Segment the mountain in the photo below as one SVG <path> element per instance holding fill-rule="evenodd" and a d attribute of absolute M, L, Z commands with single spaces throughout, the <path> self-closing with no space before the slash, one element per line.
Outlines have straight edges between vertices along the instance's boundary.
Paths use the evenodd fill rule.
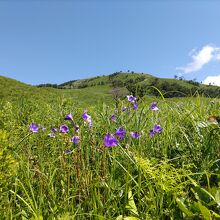
<path fill-rule="evenodd" d="M 110 75 L 105 76 L 107 75 L 98 76 L 90 78 L 77 80 L 72 80 L 58 85 L 56 84 L 41 84 L 36 87 L 51 87 L 65 89 L 77 89 L 89 87 L 104 85 L 108 85 L 112 87 L 118 87 L 116 86 L 122 87 L 132 82 L 138 82 L 152 78 L 153 78 L 153 76 L 148 74 L 141 73 L 127 72 L 117 72 Z"/>
<path fill-rule="evenodd" d="M 110 103 L 113 101 L 112 97 L 110 93 L 111 88 L 109 86 L 105 85 L 100 86 L 88 87 L 84 89 L 60 89 L 52 88 L 51 89 L 51 84 L 44 84 L 46 85 L 50 85 L 49 87 L 39 87 L 28 85 L 13 79 L 2 76 L 0 76 L 0 101 L 13 101 L 11 102 L 17 101 L 26 100 L 38 102 L 48 102 L 53 103 L 58 102 L 65 106 L 65 103 L 70 100 L 74 100 L 74 103 L 80 107 L 85 107 L 88 105 L 92 105 L 103 102 Z"/>
<path fill-rule="evenodd" d="M 56 92 L 56 90 L 51 88 L 39 88 L 29 85 L 26 84 L 13 79 L 2 76 L 0 76 L 0 92 L 1 90 L 0 96 L 0 100 L 6 100 L 4 99 L 11 100 L 16 100 L 21 97 L 26 98 L 30 97 L 34 99 L 34 98 L 39 99 L 43 99 L 54 96 Z"/>
<path fill-rule="evenodd" d="M 53 84 L 43 84 L 36 86 L 32 86 L 0 75 L 0 100 L 10 100 L 15 101 L 20 98 L 24 98 L 34 100 L 40 100 L 50 102 L 61 100 L 68 100 L 72 99 L 80 106 L 85 106 L 85 103 L 92 105 L 95 103 L 111 103 L 119 98 L 123 98 L 128 94 L 132 94 L 139 97 L 142 97 L 146 95 L 151 96 L 161 96 L 161 93 L 165 98 L 191 96 L 199 93 L 204 96 L 219 98 L 220 96 L 220 87 L 203 85 L 195 81 L 188 81 L 181 78 L 177 79 L 167 79 L 155 77 L 149 74 L 129 72 L 117 72 L 110 75 L 97 76 L 91 78 L 76 80 L 72 80 L 59 85 Z"/>
<path fill-rule="evenodd" d="M 86 79 L 77 80 L 73 80 L 63 83 L 59 85 L 52 85 L 52 87 L 63 89 L 82 89 L 96 87 L 105 86 L 109 87 L 110 92 L 113 88 L 117 88 L 117 91 L 123 90 L 122 94 L 124 94 L 126 90 L 127 92 L 137 96 L 142 97 L 146 94 L 156 96 L 163 94 L 163 96 L 167 98 L 176 97 L 180 97 L 191 96 L 199 93 L 205 96 L 210 97 L 220 97 L 220 87 L 216 86 L 212 86 L 204 85 L 199 83 L 194 80 L 184 80 L 181 76 L 180 78 L 172 79 L 161 78 L 155 77 L 149 74 L 129 72 L 116 72 L 112 74 L 107 76 L 98 76 Z M 42 84 L 38 87 L 51 86 L 47 84 Z"/>

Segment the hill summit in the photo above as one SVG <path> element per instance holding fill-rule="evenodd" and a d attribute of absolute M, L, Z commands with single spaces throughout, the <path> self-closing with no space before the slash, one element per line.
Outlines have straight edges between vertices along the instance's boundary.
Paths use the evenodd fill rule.
<path fill-rule="evenodd" d="M 151 96 L 159 96 L 163 95 L 165 98 L 180 97 L 192 96 L 196 94 L 200 94 L 207 97 L 220 98 L 220 87 L 217 86 L 205 85 L 199 83 L 194 80 L 183 80 L 185 79 L 176 77 L 172 79 L 159 78 L 149 74 L 129 72 L 116 72 L 112 74 L 93 77 L 85 79 L 73 80 L 57 85 L 48 83 L 35 86 L 28 85 L 0 75 L 0 86 L 1 92 L 0 99 L 10 100 L 16 100 L 20 97 L 25 98 L 32 98 L 49 100 L 53 100 L 59 97 L 64 97 L 73 98 L 82 102 L 92 103 L 98 100 L 110 103 L 112 99 L 123 97 L 126 95 L 131 94 L 140 98 L 146 95 Z"/>
<path fill-rule="evenodd" d="M 58 85 L 56 84 L 42 84 L 37 87 L 52 87 L 62 89 L 80 89 L 101 86 L 108 86 L 112 88 L 123 88 L 128 90 L 128 92 L 140 97 L 142 97 L 146 94 L 153 95 L 159 95 L 163 94 L 165 98 L 191 96 L 197 93 L 210 97 L 220 97 L 220 87 L 216 86 L 208 85 L 204 85 L 200 83 L 195 80 L 186 80 L 182 77 L 177 77 L 176 75 L 173 79 L 165 78 L 159 78 L 149 74 L 142 73 L 128 72 L 124 72 L 120 71 L 109 75 L 105 75 L 84 79 L 76 80 L 72 80 Z M 160 92 L 159 94 L 158 89 Z"/>

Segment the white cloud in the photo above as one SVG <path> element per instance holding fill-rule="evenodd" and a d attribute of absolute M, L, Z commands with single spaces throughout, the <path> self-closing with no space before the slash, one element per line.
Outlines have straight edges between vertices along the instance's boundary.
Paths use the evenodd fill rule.
<path fill-rule="evenodd" d="M 220 75 L 216 76 L 207 76 L 203 82 L 201 83 L 205 84 L 209 85 L 209 84 L 213 85 L 220 86 Z"/>
<path fill-rule="evenodd" d="M 183 73 L 188 73 L 195 72 L 203 68 L 203 66 L 213 60 L 215 60 L 220 61 L 220 48 L 213 46 L 209 45 L 205 45 L 200 51 L 196 52 L 194 48 L 190 53 L 191 59 L 192 57 L 192 62 L 188 63 L 186 66 L 182 67 L 178 67 L 175 69 L 183 71 Z"/>
<path fill-rule="evenodd" d="M 220 61 L 220 53 L 216 55 L 216 60 Z"/>

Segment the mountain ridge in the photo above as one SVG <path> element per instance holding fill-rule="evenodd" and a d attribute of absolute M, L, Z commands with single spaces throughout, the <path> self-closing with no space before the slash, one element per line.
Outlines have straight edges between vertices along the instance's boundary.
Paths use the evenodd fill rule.
<path fill-rule="evenodd" d="M 205 85 L 200 83 L 195 80 L 186 80 L 182 77 L 175 76 L 173 79 L 169 78 L 162 78 L 156 77 L 152 75 L 144 73 L 126 72 L 119 71 L 121 72 L 116 72 L 109 75 L 105 75 L 88 78 L 87 79 L 73 80 L 63 83 L 59 85 L 55 84 L 49 86 L 62 89 L 79 89 L 103 85 L 107 85 L 113 88 L 125 88 L 131 93 L 138 96 L 142 97 L 147 93 L 151 95 L 159 95 L 158 91 L 151 87 L 157 87 L 162 93 L 165 97 L 169 98 L 174 97 L 191 96 L 197 93 L 202 94 L 209 97 L 220 97 L 220 87 L 211 85 Z M 37 85 L 40 87 L 48 86 L 48 84 Z"/>
<path fill-rule="evenodd" d="M 116 72 L 109 75 L 103 75 L 77 80 L 72 80 L 59 84 L 53 84 L 47 83 L 34 86 L 23 83 L 11 78 L 0 76 L 0 88 L 1 92 L 0 99 L 5 99 L 8 97 L 15 99 L 19 97 L 31 97 L 47 99 L 49 96 L 52 100 L 59 96 L 71 97 L 86 99 L 86 95 L 94 96 L 95 98 L 100 97 L 107 100 L 111 100 L 110 96 L 114 96 L 116 91 L 121 93 L 116 95 L 122 96 L 126 94 L 132 94 L 139 97 L 143 97 L 144 95 L 157 96 L 163 94 L 164 98 L 191 96 L 197 93 L 205 95 L 203 96 L 220 98 L 220 87 L 216 86 L 200 84 L 194 80 L 185 80 L 182 78 L 162 78 L 156 77 L 150 74 L 130 72 L 119 72 Z"/>

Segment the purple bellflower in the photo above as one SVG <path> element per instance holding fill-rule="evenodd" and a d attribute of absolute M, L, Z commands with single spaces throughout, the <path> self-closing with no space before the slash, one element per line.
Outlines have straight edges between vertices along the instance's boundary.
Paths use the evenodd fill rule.
<path fill-rule="evenodd" d="M 80 140 L 80 137 L 78 136 L 73 136 L 70 140 L 70 142 L 72 142 L 76 144 L 78 144 Z"/>
<path fill-rule="evenodd" d="M 82 115 L 83 120 L 89 123 L 90 121 L 91 123 L 91 116 L 87 114 L 86 110 Z"/>
<path fill-rule="evenodd" d="M 69 130 L 68 126 L 64 125 L 61 125 L 60 127 L 60 131 L 63 133 L 67 133 Z"/>
<path fill-rule="evenodd" d="M 104 145 L 107 147 L 112 147 L 117 146 L 118 142 L 118 141 L 115 137 L 115 136 L 109 133 L 105 135 L 104 140 Z"/>
<path fill-rule="evenodd" d="M 154 127 L 154 131 L 157 133 L 163 132 L 161 131 L 163 130 L 159 124 L 156 124 Z"/>
<path fill-rule="evenodd" d="M 133 95 L 128 95 L 127 97 L 128 101 L 134 103 L 136 101 L 136 97 L 132 96 Z"/>
<path fill-rule="evenodd" d="M 57 132 L 57 129 L 56 128 L 52 128 L 50 131 L 54 133 L 55 132 Z"/>
<path fill-rule="evenodd" d="M 32 122 L 29 127 L 30 131 L 34 133 L 37 133 L 39 130 L 38 124 L 37 126 L 36 124 Z"/>
<path fill-rule="evenodd" d="M 134 106 L 133 104 L 133 109 L 136 110 L 138 109 L 138 104 L 135 100 Z"/>
<path fill-rule="evenodd" d="M 157 107 L 157 103 L 155 102 L 153 102 L 150 107 L 150 110 L 154 111 L 158 111 L 160 109 Z"/>
<path fill-rule="evenodd" d="M 149 131 L 149 135 L 152 136 L 156 135 L 155 134 L 154 130 L 153 129 Z"/>
<path fill-rule="evenodd" d="M 90 115 L 86 113 L 88 112 L 86 111 L 84 111 L 84 113 L 82 115 L 83 120 L 88 123 L 89 128 L 92 128 L 92 120 Z"/>
<path fill-rule="evenodd" d="M 93 124 L 92 126 L 92 121 L 88 123 L 88 127 L 91 128 L 92 128 Z"/>
<path fill-rule="evenodd" d="M 64 119 L 65 120 L 73 120 L 73 118 L 72 113 L 70 113 L 66 115 Z"/>
<path fill-rule="evenodd" d="M 55 138 L 55 134 L 53 133 L 48 134 L 49 137 Z"/>
<path fill-rule="evenodd" d="M 141 137 L 141 135 L 137 132 L 130 132 L 131 137 L 135 139 L 137 139 Z"/>
<path fill-rule="evenodd" d="M 78 134 L 80 129 L 79 125 L 77 125 L 75 126 L 75 130 Z"/>
<path fill-rule="evenodd" d="M 120 127 L 116 130 L 115 135 L 121 138 L 124 138 L 126 133 L 126 131 L 122 128 L 124 127 Z"/>
<path fill-rule="evenodd" d="M 73 152 L 72 150 L 68 149 L 64 151 L 64 154 L 69 154 Z"/>
<path fill-rule="evenodd" d="M 122 112 L 126 111 L 127 107 L 125 106 L 122 107 Z"/>
<path fill-rule="evenodd" d="M 116 122 L 116 116 L 114 115 L 113 114 L 110 118 L 111 121 Z"/>
<path fill-rule="evenodd" d="M 151 131 L 150 129 L 150 133 L 149 131 L 150 136 L 153 136 L 157 133 L 161 133 L 163 129 L 161 127 L 159 124 L 155 124 L 153 129 Z"/>

